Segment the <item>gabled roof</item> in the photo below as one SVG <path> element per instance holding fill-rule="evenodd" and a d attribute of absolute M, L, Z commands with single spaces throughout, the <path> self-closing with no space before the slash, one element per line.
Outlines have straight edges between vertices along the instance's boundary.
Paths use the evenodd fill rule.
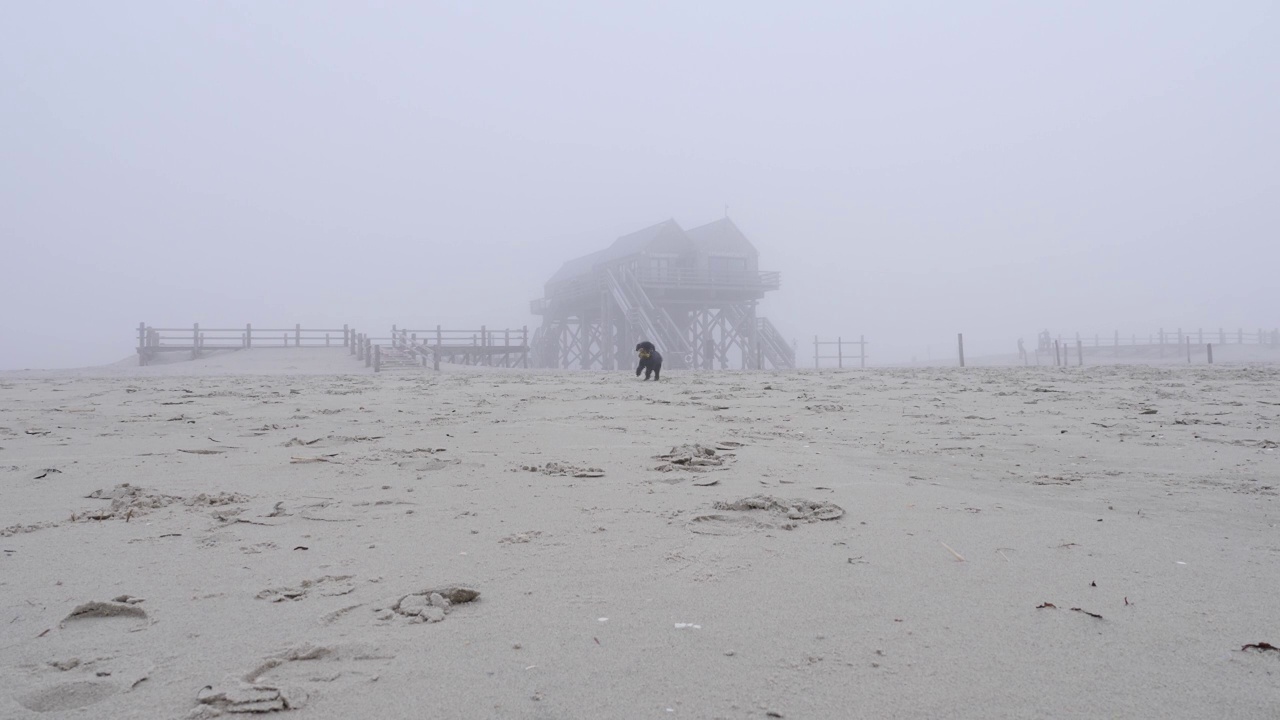
<path fill-rule="evenodd" d="M 552 283 L 571 279 L 579 276 L 591 274 L 597 266 L 645 252 L 668 253 L 693 252 L 693 246 L 684 230 L 672 219 L 618 238 L 606 249 L 568 261 L 549 279 Z"/>
<path fill-rule="evenodd" d="M 685 232 L 694 243 L 700 253 L 705 254 L 741 254 L 758 255 L 756 248 L 728 217 L 710 223 Z"/>

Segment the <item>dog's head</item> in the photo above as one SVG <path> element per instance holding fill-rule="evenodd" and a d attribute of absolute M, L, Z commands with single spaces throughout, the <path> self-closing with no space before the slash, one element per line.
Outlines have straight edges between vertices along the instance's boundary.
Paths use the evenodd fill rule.
<path fill-rule="evenodd" d="M 650 341 L 644 341 L 637 344 L 636 351 L 641 358 L 649 358 L 656 348 Z"/>

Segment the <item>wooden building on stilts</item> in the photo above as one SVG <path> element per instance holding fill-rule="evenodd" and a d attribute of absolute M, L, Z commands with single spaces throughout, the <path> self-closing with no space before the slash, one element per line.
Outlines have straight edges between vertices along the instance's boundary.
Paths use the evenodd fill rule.
<path fill-rule="evenodd" d="M 757 249 L 728 217 L 686 232 L 673 219 L 619 238 L 604 250 L 569 261 L 546 283 L 544 297 L 533 301 L 531 310 L 543 320 L 532 341 L 533 362 L 539 367 L 613 370 L 634 365 L 634 344 L 646 339 L 656 344 L 669 367 L 700 369 L 778 369 L 795 367 L 794 349 L 769 321 L 757 314 L 757 305 L 767 292 L 779 289 L 780 273 L 759 270 Z"/>

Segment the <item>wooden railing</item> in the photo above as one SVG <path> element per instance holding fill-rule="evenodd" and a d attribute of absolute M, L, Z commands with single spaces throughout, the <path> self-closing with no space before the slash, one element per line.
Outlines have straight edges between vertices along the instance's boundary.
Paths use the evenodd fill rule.
<path fill-rule="evenodd" d="M 341 328 L 303 328 L 299 323 L 290 328 L 256 328 L 251 324 L 234 328 L 202 328 L 198 323 L 184 328 L 157 328 L 140 323 L 137 329 L 137 349 L 140 365 L 146 365 L 158 354 L 164 352 L 188 352 L 194 360 L 203 352 L 217 350 L 235 350 L 255 348 L 316 347 L 349 347 L 353 341 L 353 332 L 345 325 Z"/>

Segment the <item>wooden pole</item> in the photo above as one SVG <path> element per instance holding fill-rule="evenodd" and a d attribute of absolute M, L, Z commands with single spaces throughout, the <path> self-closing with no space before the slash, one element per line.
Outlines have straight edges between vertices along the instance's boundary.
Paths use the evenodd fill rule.
<path fill-rule="evenodd" d="M 1213 364 L 1213 353 L 1212 344 L 1206 345 L 1207 354 L 1207 358 L 1208 364 Z"/>
<path fill-rule="evenodd" d="M 1191 361 L 1191 339 L 1189 335 L 1185 339 L 1186 350 L 1187 354 L 1187 361 L 1190 365 Z"/>
<path fill-rule="evenodd" d="M 1062 366 L 1061 358 L 1060 345 L 1060 340 L 1054 340 L 1055 362 L 1055 366 L 1060 367 Z"/>
<path fill-rule="evenodd" d="M 372 363 L 373 350 L 372 341 L 366 337 L 364 341 L 365 345 L 364 351 L 365 367 L 371 367 Z"/>
<path fill-rule="evenodd" d="M 1078 338 L 1077 341 L 1078 366 L 1083 366 L 1083 347 L 1081 342 Z"/>
<path fill-rule="evenodd" d="M 247 323 L 245 333 L 245 342 L 244 344 L 245 348 L 250 349 L 252 348 L 252 328 L 251 323 Z"/>
<path fill-rule="evenodd" d="M 963 337 L 963 333 L 958 333 L 958 343 L 959 365 L 961 368 L 965 367 Z"/>
<path fill-rule="evenodd" d="M 140 322 L 138 329 L 138 343 L 139 365 L 144 367 L 147 363 L 147 335 L 145 322 Z"/>
<path fill-rule="evenodd" d="M 300 324 L 295 324 L 295 347 L 301 347 L 301 328 Z"/>
<path fill-rule="evenodd" d="M 375 345 L 373 349 L 374 353 L 373 369 L 375 373 L 380 372 L 381 364 L 381 354 L 380 345 Z"/>
<path fill-rule="evenodd" d="M 344 324 L 343 329 L 343 336 L 344 348 L 350 345 L 349 331 L 348 324 Z"/>
<path fill-rule="evenodd" d="M 842 337 L 838 336 L 837 340 L 838 356 L 838 368 L 841 369 L 843 368 L 843 348 Z"/>

